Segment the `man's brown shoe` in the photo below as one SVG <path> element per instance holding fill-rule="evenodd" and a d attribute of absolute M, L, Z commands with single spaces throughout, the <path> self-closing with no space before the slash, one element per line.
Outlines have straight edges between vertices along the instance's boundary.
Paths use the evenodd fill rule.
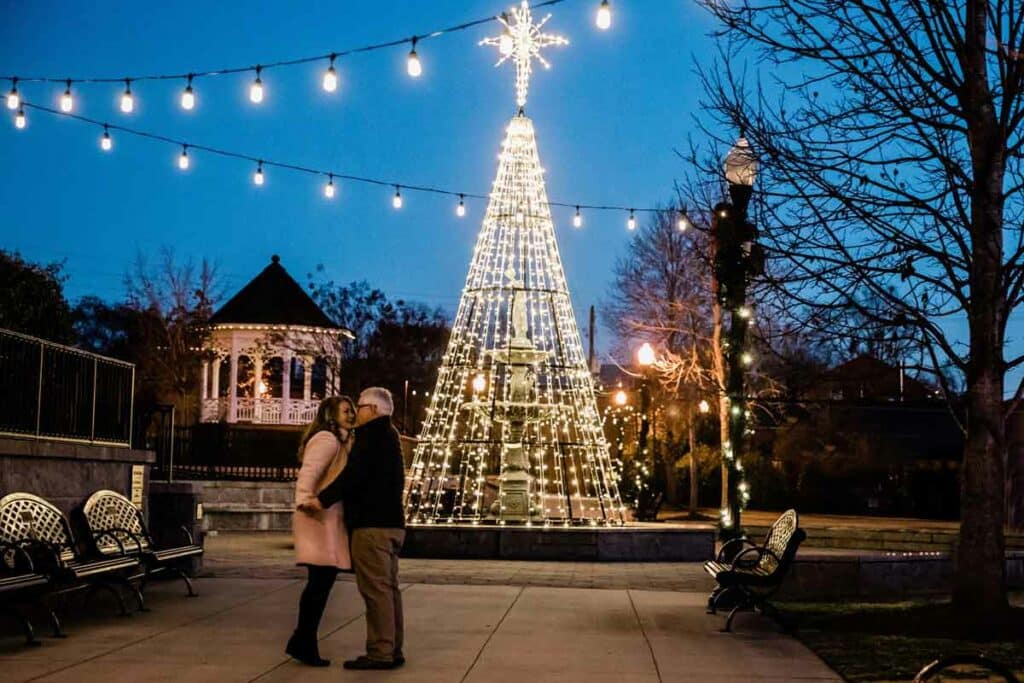
<path fill-rule="evenodd" d="M 396 667 L 396 663 L 371 659 L 365 656 L 361 656 L 353 660 L 348 660 L 344 662 L 343 667 L 350 670 L 389 670 Z"/>

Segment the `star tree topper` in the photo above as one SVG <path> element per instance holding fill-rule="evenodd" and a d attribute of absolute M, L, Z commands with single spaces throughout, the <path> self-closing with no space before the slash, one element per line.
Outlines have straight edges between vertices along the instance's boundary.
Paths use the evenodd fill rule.
<path fill-rule="evenodd" d="M 528 0 L 522 0 L 519 8 L 514 7 L 508 12 L 496 18 L 506 27 L 501 36 L 488 38 L 481 41 L 480 45 L 497 46 L 502 56 L 495 66 L 499 66 L 509 60 L 514 60 L 516 67 L 516 84 L 517 104 L 521 107 L 525 106 L 533 58 L 546 68 L 550 68 L 550 64 L 540 53 L 540 49 L 553 45 L 567 45 L 569 41 L 563 36 L 541 32 L 541 30 L 552 14 L 547 15 L 539 22 L 534 24 Z"/>

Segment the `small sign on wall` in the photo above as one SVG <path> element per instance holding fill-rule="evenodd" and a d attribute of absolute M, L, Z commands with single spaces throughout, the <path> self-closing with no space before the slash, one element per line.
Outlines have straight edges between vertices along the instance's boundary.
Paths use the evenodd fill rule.
<path fill-rule="evenodd" d="M 145 479 L 145 467 L 141 465 L 133 465 L 132 468 L 131 494 L 130 498 L 132 503 L 141 510 L 143 506 L 143 494 Z"/>

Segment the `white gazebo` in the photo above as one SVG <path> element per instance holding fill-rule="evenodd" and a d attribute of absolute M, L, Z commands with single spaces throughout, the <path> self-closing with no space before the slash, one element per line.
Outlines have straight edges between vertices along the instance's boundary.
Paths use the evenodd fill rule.
<path fill-rule="evenodd" d="M 292 425 L 310 423 L 322 398 L 337 392 L 341 345 L 350 332 L 334 323 L 280 264 L 280 258 L 274 255 L 270 264 L 211 317 L 212 332 L 207 343 L 208 359 L 203 362 L 201 374 L 201 421 L 208 422 Z"/>

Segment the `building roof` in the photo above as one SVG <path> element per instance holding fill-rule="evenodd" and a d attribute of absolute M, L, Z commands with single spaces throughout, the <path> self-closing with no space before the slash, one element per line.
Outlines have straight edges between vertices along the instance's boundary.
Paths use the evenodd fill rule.
<path fill-rule="evenodd" d="M 229 324 L 285 325 L 343 329 L 331 320 L 281 265 L 279 256 L 274 255 L 269 265 L 212 315 L 209 322 L 214 325 Z"/>
<path fill-rule="evenodd" d="M 855 399 L 922 400 L 934 397 L 935 391 L 920 381 L 910 376 L 900 368 L 892 366 L 866 353 L 825 372 L 822 378 L 821 387 L 832 393 L 840 393 L 844 399 Z"/>

